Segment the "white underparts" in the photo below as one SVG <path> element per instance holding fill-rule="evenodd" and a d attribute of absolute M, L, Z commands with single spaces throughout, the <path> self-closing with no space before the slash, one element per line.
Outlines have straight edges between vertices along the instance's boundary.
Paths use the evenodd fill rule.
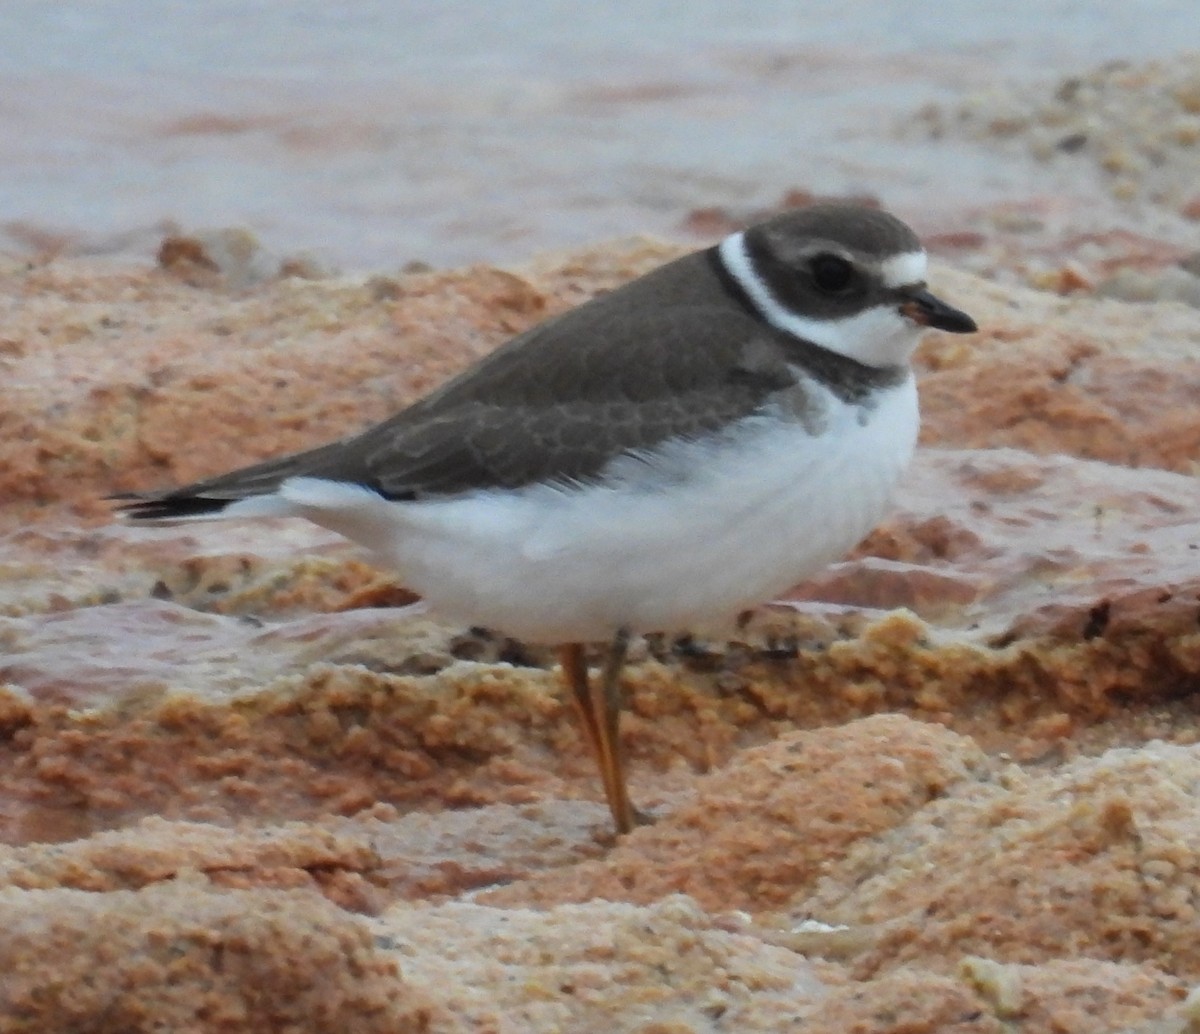
<path fill-rule="evenodd" d="M 274 496 L 233 504 L 224 516 L 299 515 L 361 543 L 445 617 L 541 642 L 602 641 L 622 626 L 640 632 L 710 627 L 773 597 L 845 554 L 879 520 L 915 444 L 918 423 L 915 386 L 912 378 L 880 392 L 871 406 L 850 405 L 815 384 L 814 403 L 823 407 L 819 435 L 781 410 L 746 418 L 721 435 L 701 440 L 677 439 L 638 456 L 617 458 L 596 484 L 534 484 L 518 490 L 481 490 L 447 498 L 413 502 L 390 501 L 361 486 L 308 478 L 290 478 Z"/>

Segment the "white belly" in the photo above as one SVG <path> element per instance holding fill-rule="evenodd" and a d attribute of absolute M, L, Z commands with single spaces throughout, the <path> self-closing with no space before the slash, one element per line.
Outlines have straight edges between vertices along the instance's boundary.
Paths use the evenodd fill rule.
<path fill-rule="evenodd" d="M 535 486 L 515 492 L 488 491 L 441 501 L 389 502 L 363 489 L 306 479 L 289 480 L 280 492 L 289 509 L 362 543 L 445 616 L 535 642 L 603 641 L 623 626 L 635 632 L 678 631 L 723 619 L 772 598 L 847 552 L 877 523 L 914 448 L 918 426 L 916 390 L 912 379 L 881 394 L 873 408 L 850 407 L 829 395 L 819 436 L 797 423 L 766 416 L 747 418 L 720 444 L 679 443 L 651 457 L 619 461 L 601 484 L 574 488 Z"/>

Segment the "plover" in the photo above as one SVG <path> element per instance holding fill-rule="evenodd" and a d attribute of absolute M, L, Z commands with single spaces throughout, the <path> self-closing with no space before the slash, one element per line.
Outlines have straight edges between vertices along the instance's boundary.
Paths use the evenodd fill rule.
<path fill-rule="evenodd" d="M 355 540 L 446 617 L 525 640 L 559 645 L 562 669 L 599 767 L 617 832 L 629 832 L 640 818 L 627 792 L 619 733 L 621 671 L 631 634 L 685 631 L 766 602 L 849 551 L 884 514 L 892 489 L 913 453 L 920 419 L 911 356 L 927 327 L 960 334 L 976 330 L 975 321 L 926 290 L 926 256 L 913 230 L 888 213 L 855 206 L 823 205 L 786 212 L 673 262 L 521 334 L 423 399 L 359 435 L 172 489 L 120 496 L 124 516 L 140 522 L 300 516 Z M 583 644 L 609 643 L 598 684 L 589 678 Z"/>

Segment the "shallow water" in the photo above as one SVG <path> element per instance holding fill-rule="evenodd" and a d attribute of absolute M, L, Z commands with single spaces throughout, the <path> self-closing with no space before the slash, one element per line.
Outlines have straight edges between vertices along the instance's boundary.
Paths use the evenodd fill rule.
<path fill-rule="evenodd" d="M 173 4 L 128 0 L 46 4 L 40 0 L 6 0 L 0 20 L 0 248 L 150 254 L 166 227 L 248 226 L 274 251 L 307 250 L 343 268 L 393 267 L 417 258 L 437 264 L 526 258 L 536 250 L 644 231 L 679 235 L 682 217 L 695 206 L 769 204 L 789 188 L 873 194 L 905 212 L 1027 195 L 1033 173 L 1015 160 L 972 148 L 898 139 L 895 129 L 921 104 L 1034 77 L 1052 78 L 1108 59 L 1166 57 L 1195 36 L 1194 4 L 1169 0 L 1117 5 L 1024 0 L 1000 6 L 957 0 L 916 9 L 877 0 L 808 3 L 762 0 L 746 5 L 709 0 L 581 5 L 555 0 L 510 3 L 367 0 L 333 7 L 310 0 Z"/>

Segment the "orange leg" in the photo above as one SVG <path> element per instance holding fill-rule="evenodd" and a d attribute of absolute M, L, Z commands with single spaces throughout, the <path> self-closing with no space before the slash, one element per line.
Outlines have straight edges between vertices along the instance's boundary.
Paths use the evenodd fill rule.
<path fill-rule="evenodd" d="M 601 760 L 600 735 L 597 723 L 597 717 L 593 710 L 588 673 L 582 644 L 571 643 L 560 647 L 560 659 L 564 678 L 571 692 L 573 703 L 590 750 L 599 763 L 606 796 L 611 799 L 608 774 Z"/>
<path fill-rule="evenodd" d="M 645 819 L 633 806 L 628 795 L 619 736 L 619 721 L 622 701 L 619 680 L 620 671 L 627 653 L 629 634 L 621 630 L 614 639 L 605 662 L 599 687 L 593 687 L 589 678 L 581 644 L 567 644 L 560 649 L 564 676 L 571 690 L 584 732 L 598 764 L 610 810 L 618 833 L 627 833 Z"/>

